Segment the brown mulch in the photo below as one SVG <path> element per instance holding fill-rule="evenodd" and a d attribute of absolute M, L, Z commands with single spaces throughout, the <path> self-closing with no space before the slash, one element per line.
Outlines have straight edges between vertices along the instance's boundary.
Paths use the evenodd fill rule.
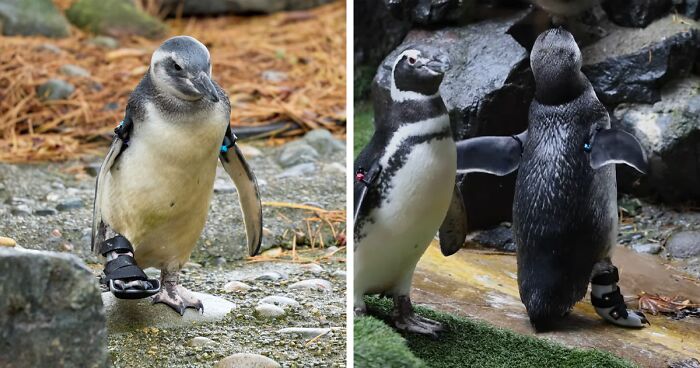
<path fill-rule="evenodd" d="M 147 69 L 151 54 L 163 40 L 149 40 L 135 37 L 120 39 L 120 49 L 110 50 L 88 43 L 92 36 L 73 27 L 71 37 L 58 40 L 40 37 L 0 37 L 0 162 L 59 161 L 102 152 L 108 144 L 113 129 L 121 119 L 129 95 Z M 300 128 L 286 134 L 301 134 L 306 130 L 322 127 L 340 135 L 345 135 L 346 105 L 345 40 L 345 1 L 340 1 L 307 11 L 278 13 L 266 16 L 173 19 L 167 21 L 172 35 L 187 34 L 199 39 L 209 48 L 212 56 L 214 78 L 229 94 L 233 108 L 231 123 L 233 127 L 291 121 L 296 122 Z M 35 89 L 50 78 L 64 79 L 77 87 L 75 91 L 67 100 L 40 102 Z M 75 64 L 90 71 L 91 77 L 69 77 L 61 74 L 58 69 L 64 64 Z M 277 82 L 263 80 L 263 71 L 283 72 L 287 79 Z M 54 44 L 62 50 L 57 54 L 45 49 L 43 44 Z"/>

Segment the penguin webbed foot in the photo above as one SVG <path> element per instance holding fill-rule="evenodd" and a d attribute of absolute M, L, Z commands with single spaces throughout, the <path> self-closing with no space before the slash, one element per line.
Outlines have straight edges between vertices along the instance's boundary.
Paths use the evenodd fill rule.
<path fill-rule="evenodd" d="M 438 338 L 438 333 L 444 331 L 444 327 L 440 322 L 434 321 L 416 314 L 414 310 L 409 297 L 405 296 L 402 296 L 395 298 L 395 306 L 392 312 L 392 318 L 394 325 L 398 330 L 422 334 L 430 336 L 434 338 Z"/>
<path fill-rule="evenodd" d="M 178 278 L 177 274 L 173 275 L 162 271 L 163 275 L 161 276 L 163 288 L 160 292 L 153 297 L 153 304 L 162 303 L 170 307 L 183 317 L 187 308 L 192 308 L 202 313 L 204 312 L 202 302 L 192 294 L 192 292 L 177 283 Z"/>
<path fill-rule="evenodd" d="M 139 299 L 149 297 L 157 293 L 162 289 L 159 281 L 154 279 L 149 279 L 143 271 L 137 264 L 134 258 L 134 250 L 130 243 L 125 237 L 119 235 L 103 242 L 100 246 L 100 252 L 107 260 L 103 271 L 104 275 L 99 282 L 103 285 L 102 290 L 107 290 L 113 293 L 114 296 L 120 299 Z"/>
<path fill-rule="evenodd" d="M 636 328 L 642 328 L 651 324 L 646 317 L 641 311 L 633 310 L 628 310 L 620 290 L 617 284 L 619 277 L 617 268 L 608 261 L 610 260 L 605 260 L 595 268 L 598 272 L 591 278 L 591 302 L 595 309 L 597 314 L 607 321 L 618 326 Z"/>

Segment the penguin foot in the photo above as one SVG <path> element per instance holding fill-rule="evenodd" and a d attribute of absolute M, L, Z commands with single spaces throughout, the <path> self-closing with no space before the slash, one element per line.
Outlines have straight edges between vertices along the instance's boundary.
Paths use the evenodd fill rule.
<path fill-rule="evenodd" d="M 597 314 L 607 321 L 616 325 L 624 327 L 637 328 L 641 328 L 651 324 L 641 311 L 628 310 L 623 297 L 617 283 L 619 279 L 617 268 L 611 264 L 601 265 L 606 268 L 596 274 L 591 281 L 591 301 L 595 309 Z"/>
<path fill-rule="evenodd" d="M 162 270 L 161 282 L 163 286 L 162 290 L 153 297 L 153 304 L 160 303 L 168 305 L 182 316 L 185 312 L 187 308 L 192 308 L 202 313 L 203 313 L 203 303 L 197 298 L 186 288 L 178 284 L 179 272 L 171 273 Z"/>
<path fill-rule="evenodd" d="M 160 291 L 160 284 L 158 280 L 148 278 L 147 276 L 137 264 L 134 258 L 134 250 L 129 241 L 124 237 L 119 235 L 107 240 L 100 245 L 100 252 L 107 260 L 104 267 L 104 277 L 101 278 L 100 283 L 105 286 L 101 289 L 111 291 L 117 298 L 124 299 L 136 299 L 145 298 L 154 295 Z"/>
<path fill-rule="evenodd" d="M 409 296 L 400 296 L 395 298 L 395 307 L 392 313 L 392 318 L 395 327 L 399 330 L 428 335 L 434 338 L 438 338 L 438 333 L 444 330 L 443 324 L 415 314 Z"/>

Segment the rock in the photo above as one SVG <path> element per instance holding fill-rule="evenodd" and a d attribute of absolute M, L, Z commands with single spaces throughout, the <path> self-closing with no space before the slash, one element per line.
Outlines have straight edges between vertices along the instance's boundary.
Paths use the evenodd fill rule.
<path fill-rule="evenodd" d="M 196 347 L 203 347 L 210 346 L 216 344 L 214 341 L 208 338 L 200 336 L 197 336 L 188 341 L 187 345 L 189 346 Z"/>
<path fill-rule="evenodd" d="M 287 168 L 304 163 L 314 163 L 319 157 L 319 153 L 311 146 L 303 140 L 294 140 L 282 146 L 277 155 L 277 162 L 282 168 Z"/>
<path fill-rule="evenodd" d="M 281 248 L 275 247 L 277 248 L 272 248 L 261 252 L 261 255 L 264 255 L 265 257 L 274 258 L 281 256 L 283 253 L 283 249 Z"/>
<path fill-rule="evenodd" d="M 271 304 L 258 304 L 255 308 L 256 315 L 260 317 L 269 318 L 277 318 L 281 317 L 285 315 L 285 310 L 278 306 Z"/>
<path fill-rule="evenodd" d="M 358 90 L 358 79 L 363 73 L 356 72 L 364 66 L 372 73 L 386 55 L 398 46 L 411 28 L 411 23 L 409 19 L 400 20 L 392 16 L 383 1 L 377 0 L 355 0 L 354 5 L 354 63 L 356 71 L 355 76 L 355 86 Z"/>
<path fill-rule="evenodd" d="M 309 272 L 313 274 L 317 275 L 323 272 L 324 271 L 323 267 L 315 263 L 307 263 L 309 264 L 305 264 L 301 265 L 301 267 L 305 272 Z"/>
<path fill-rule="evenodd" d="M 479 231 L 473 234 L 470 234 L 467 238 L 467 242 L 471 242 L 479 244 L 481 246 L 508 252 L 516 252 L 516 245 L 513 239 L 512 229 L 508 226 L 500 225 L 498 227 L 488 230 Z"/>
<path fill-rule="evenodd" d="M 652 103 L 660 99 L 659 87 L 671 79 L 688 75 L 696 63 L 700 39 L 697 22 L 683 18 L 676 20 L 676 15 L 669 15 L 654 22 L 644 29 L 625 28 L 609 24 L 602 26 L 609 35 L 582 50 L 584 64 L 582 70 L 591 82 L 599 99 L 607 105 L 615 105 L 625 102 Z"/>
<path fill-rule="evenodd" d="M 107 36 L 96 36 L 88 41 L 88 43 L 98 46 L 107 48 L 111 49 L 115 49 L 119 47 L 119 42 L 114 38 Z"/>
<path fill-rule="evenodd" d="M 277 331 L 277 333 L 282 334 L 297 334 L 306 339 L 309 339 L 328 334 L 331 332 L 331 328 L 309 328 L 296 327 L 292 328 L 284 328 Z"/>
<path fill-rule="evenodd" d="M 84 169 L 87 174 L 93 177 L 97 177 L 99 173 L 101 167 L 101 163 L 97 162 L 95 163 L 91 163 L 85 166 Z"/>
<path fill-rule="evenodd" d="M 0 267 L 3 275 L 0 279 L 0 324 L 0 367 L 49 367 L 53 366 L 90 367 L 107 367 L 107 331 L 105 327 L 105 317 L 96 280 L 91 271 L 77 257 L 67 254 L 0 247 Z"/>
<path fill-rule="evenodd" d="M 634 170 L 623 165 L 617 165 L 618 186 L 621 191 L 642 196 L 656 196 L 666 202 L 676 202 L 692 200 L 700 200 L 700 161 L 689 157 L 697 157 L 696 151 L 700 145 L 700 77 L 692 76 L 691 77 L 669 83 L 661 92 L 661 101 L 653 105 L 641 104 L 623 104 L 617 107 L 612 114 L 613 124 L 634 134 L 645 149 L 649 160 L 649 169 L 646 175 L 640 175 Z"/>
<path fill-rule="evenodd" d="M 230 179 L 220 178 L 216 178 L 214 184 L 214 192 L 217 193 L 235 193 L 237 189 Z"/>
<path fill-rule="evenodd" d="M 251 289 L 251 286 L 239 281 L 231 281 L 224 285 L 224 291 L 229 292 L 237 292 L 244 293 Z"/>
<path fill-rule="evenodd" d="M 660 244 L 656 243 L 645 243 L 643 244 L 633 244 L 632 247 L 633 250 L 638 253 L 654 254 L 658 254 L 661 250 L 662 248 Z"/>
<path fill-rule="evenodd" d="M 342 270 L 337 270 L 332 273 L 332 275 L 336 278 L 337 278 L 341 280 L 345 280 L 347 275 L 346 271 Z"/>
<path fill-rule="evenodd" d="M 326 157 L 335 152 L 342 152 L 345 148 L 344 144 L 334 138 L 330 131 L 323 129 L 315 129 L 306 133 L 303 139 L 322 157 Z"/>
<path fill-rule="evenodd" d="M 83 68 L 76 65 L 70 64 L 66 64 L 62 66 L 61 66 L 59 70 L 62 73 L 68 76 L 88 77 L 90 76 L 90 72 Z"/>
<path fill-rule="evenodd" d="M 56 8 L 51 0 L 0 0 L 0 29 L 3 35 L 11 36 L 20 35 L 26 36 L 37 35 L 41 35 L 49 37 L 65 37 L 70 34 L 69 25 L 67 21 L 60 11 Z"/>
<path fill-rule="evenodd" d="M 278 83 L 286 80 L 288 75 L 284 72 L 272 70 L 265 70 L 267 71 L 263 71 L 261 76 L 263 80 L 268 81 L 274 83 Z"/>
<path fill-rule="evenodd" d="M 139 36 L 151 38 L 158 38 L 165 35 L 167 28 L 162 22 L 135 7 L 131 2 L 119 0 L 76 0 L 66 11 L 66 15 L 70 22 L 76 26 L 92 33 L 116 37 L 125 36 Z"/>
<path fill-rule="evenodd" d="M 684 359 L 675 361 L 669 363 L 668 367 L 671 368 L 700 368 L 700 360 L 693 358 L 686 358 L 688 359 Z"/>
<path fill-rule="evenodd" d="M 63 51 L 62 50 L 61 48 L 53 44 L 46 43 L 35 47 L 34 50 L 38 51 L 47 52 L 55 54 L 59 54 Z"/>
<path fill-rule="evenodd" d="M 332 162 L 334 163 L 328 164 L 323 166 L 323 171 L 326 172 L 339 175 L 345 175 L 346 173 L 346 168 L 343 164 L 336 162 Z"/>
<path fill-rule="evenodd" d="M 672 235 L 666 242 L 665 246 L 667 254 L 671 257 L 676 258 L 688 258 L 698 256 L 700 256 L 700 231 L 682 231 Z"/>
<path fill-rule="evenodd" d="M 260 300 L 259 304 L 270 304 L 275 305 L 279 307 L 285 308 L 290 307 L 297 308 L 301 305 L 296 300 L 283 296 L 269 296 Z"/>
<path fill-rule="evenodd" d="M 287 169 L 274 177 L 279 178 L 294 177 L 307 176 L 313 176 L 316 172 L 317 169 L 315 164 L 311 163 L 304 163 L 293 166 Z"/>
<path fill-rule="evenodd" d="M 240 14 L 263 13 L 267 14 L 281 11 L 304 10 L 330 2 L 332 0 L 229 0 L 225 1 L 215 0 L 164 0 L 160 4 L 168 13 L 168 15 L 173 16 L 181 15 L 186 16 L 219 15 L 232 14 Z"/>
<path fill-rule="evenodd" d="M 107 326 L 111 333 L 121 333 L 138 330 L 148 327 L 165 328 L 185 328 L 197 323 L 209 323 L 222 321 L 227 314 L 235 308 L 234 304 L 222 298 L 203 293 L 193 292 L 194 296 L 202 301 L 204 308 L 203 314 L 191 308 L 186 309 L 184 316 L 181 316 L 171 308 L 163 304 L 152 304 L 151 298 L 132 300 L 123 300 L 115 298 L 111 292 L 101 294 L 105 307 L 105 313 L 107 317 Z"/>
<path fill-rule="evenodd" d="M 48 208 L 41 208 L 34 210 L 34 214 L 38 216 L 50 216 L 55 215 L 59 212 L 55 209 L 51 208 L 47 207 Z"/>
<path fill-rule="evenodd" d="M 271 359 L 261 355 L 248 353 L 238 353 L 227 357 L 217 363 L 214 367 L 217 368 L 278 368 L 282 367 L 278 363 Z"/>
<path fill-rule="evenodd" d="M 294 283 L 288 286 L 291 289 L 303 289 L 321 291 L 328 292 L 332 291 L 332 285 L 329 281 L 321 279 L 308 279 L 310 280 L 305 280 Z"/>
<path fill-rule="evenodd" d="M 16 245 L 16 241 L 13 239 L 8 237 L 4 237 L 0 236 L 0 247 L 15 247 Z"/>
<path fill-rule="evenodd" d="M 268 271 L 270 272 L 266 272 L 261 275 L 256 277 L 255 279 L 257 280 L 272 281 L 276 281 L 282 279 L 286 279 L 289 277 L 288 276 L 282 273 L 275 271 Z"/>
<path fill-rule="evenodd" d="M 259 157 L 263 155 L 262 151 L 254 146 L 246 144 L 239 144 L 238 146 L 242 153 L 246 158 Z"/>
<path fill-rule="evenodd" d="M 12 215 L 19 216 L 28 216 L 32 214 L 32 210 L 31 209 L 28 205 L 24 204 L 18 204 L 20 205 L 13 206 L 10 211 Z"/>
<path fill-rule="evenodd" d="M 374 80 L 373 91 L 375 121 L 384 121 L 390 99 L 390 71 L 397 54 L 409 45 L 416 43 L 431 45 L 440 49 L 447 50 L 452 67 L 446 74 L 440 89 L 441 94 L 449 111 L 454 135 L 458 139 L 487 135 L 510 135 L 519 133 L 526 129 L 529 108 L 534 92 L 534 83 L 529 66 L 528 52 L 508 32 L 532 11 L 525 10 L 504 18 L 475 23 L 460 27 L 446 27 L 434 31 L 414 30 L 407 35 L 403 43 L 385 59 Z M 476 229 L 494 226 L 511 218 L 516 173 L 503 177 L 474 173 L 461 180 L 461 189 L 467 209 L 470 228 Z"/>
<path fill-rule="evenodd" d="M 474 1 L 454 0 L 427 0 L 407 1 L 383 0 L 392 15 L 399 19 L 412 21 L 414 24 L 423 25 L 434 25 L 447 23 L 465 19 L 469 9 L 473 5 Z"/>
<path fill-rule="evenodd" d="M 66 99 L 75 91 L 75 87 L 71 84 L 67 82 L 60 79 L 49 79 L 48 81 L 42 84 L 37 87 L 37 94 L 41 100 L 48 101 Z"/>
<path fill-rule="evenodd" d="M 83 203 L 81 198 L 76 197 L 71 197 L 73 198 L 68 198 L 60 202 L 55 208 L 59 211 L 66 211 L 74 209 L 78 209 L 83 207 Z"/>
<path fill-rule="evenodd" d="M 626 27 L 645 27 L 655 20 L 667 14 L 672 5 L 672 0 L 608 0 L 602 3 L 602 4 L 609 18 L 617 24 Z"/>

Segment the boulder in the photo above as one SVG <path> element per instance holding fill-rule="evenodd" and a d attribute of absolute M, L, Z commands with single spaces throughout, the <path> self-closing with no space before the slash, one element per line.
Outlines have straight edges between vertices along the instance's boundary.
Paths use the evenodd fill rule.
<path fill-rule="evenodd" d="M 671 257 L 678 258 L 687 258 L 700 256 L 700 231 L 682 231 L 672 235 L 666 242 L 665 246 L 667 254 Z"/>
<path fill-rule="evenodd" d="M 629 27 L 645 27 L 655 20 L 662 17 L 668 13 L 672 6 L 673 0 L 607 0 L 601 4 L 612 21 L 619 25 Z"/>
<path fill-rule="evenodd" d="M 394 17 L 402 20 L 406 20 L 418 25 L 435 25 L 458 21 L 464 19 L 467 15 L 469 10 L 473 5 L 473 1 L 465 0 L 383 0 L 386 6 Z"/>
<path fill-rule="evenodd" d="M 61 13 L 54 5 L 51 0 L 0 0 L 0 30 L 2 34 L 10 36 L 19 35 L 27 36 L 34 35 L 40 35 L 57 38 L 61 37 L 65 37 L 70 34 L 69 23 Z"/>
<path fill-rule="evenodd" d="M 700 201 L 700 159 L 697 154 L 700 150 L 700 77 L 693 76 L 686 79 L 674 81 L 661 91 L 661 101 L 654 104 L 623 104 L 617 107 L 612 114 L 613 125 L 629 131 L 637 137 L 647 153 L 650 165 L 648 175 L 641 176 L 632 169 L 618 164 L 618 185 L 621 191 L 644 196 L 653 195 L 666 202 L 675 202 L 691 200 Z"/>
<path fill-rule="evenodd" d="M 0 269 L 3 275 L 0 280 L 0 367 L 107 367 L 107 336 L 104 313 L 96 279 L 90 270 L 77 257 L 67 254 L 0 247 Z"/>
<path fill-rule="evenodd" d="M 668 81 L 678 77 L 687 76 L 695 66 L 700 46 L 699 25 L 693 20 L 673 15 L 669 15 L 652 23 L 644 29 L 626 28 L 607 23 L 602 27 L 609 33 L 606 37 L 582 50 L 584 64 L 582 70 L 591 82 L 599 98 L 604 104 L 613 106 L 623 102 L 654 103 L 660 99 L 660 89 Z"/>
<path fill-rule="evenodd" d="M 210 16 L 231 14 L 270 13 L 281 11 L 303 10 L 315 7 L 329 2 L 332 0 L 229 0 L 225 1 L 217 0 L 165 0 L 160 3 L 169 16 Z"/>
<path fill-rule="evenodd" d="M 528 52 L 508 33 L 510 29 L 529 14 L 530 10 L 524 10 L 503 18 L 494 19 L 459 27 L 448 27 L 433 31 L 415 30 L 408 34 L 404 42 L 385 59 L 378 71 L 373 84 L 373 97 L 376 120 L 380 122 L 390 100 L 390 72 L 393 61 L 397 54 L 411 44 L 429 44 L 448 52 L 452 66 L 444 78 L 440 91 L 448 109 L 455 139 L 460 139 L 488 135 L 512 135 L 526 130 L 529 107 L 534 93 L 534 83 L 529 66 Z M 467 210 L 470 229 L 492 227 L 511 218 L 513 194 L 516 174 L 500 177 L 475 172 L 461 179 L 461 188 Z"/>
<path fill-rule="evenodd" d="M 166 35 L 166 26 L 160 21 L 135 7 L 132 2 L 120 0 L 76 0 L 65 13 L 71 23 L 80 28 L 93 33 L 115 37 L 133 35 L 151 38 L 158 38 Z"/>
<path fill-rule="evenodd" d="M 355 0 L 354 5 L 355 12 L 354 23 L 354 58 L 355 66 L 362 65 L 367 65 L 371 67 L 378 65 L 385 56 L 400 44 L 404 37 L 409 31 L 411 26 L 411 22 L 407 20 L 399 20 L 390 15 L 388 10 L 383 1 L 377 0 Z"/>

